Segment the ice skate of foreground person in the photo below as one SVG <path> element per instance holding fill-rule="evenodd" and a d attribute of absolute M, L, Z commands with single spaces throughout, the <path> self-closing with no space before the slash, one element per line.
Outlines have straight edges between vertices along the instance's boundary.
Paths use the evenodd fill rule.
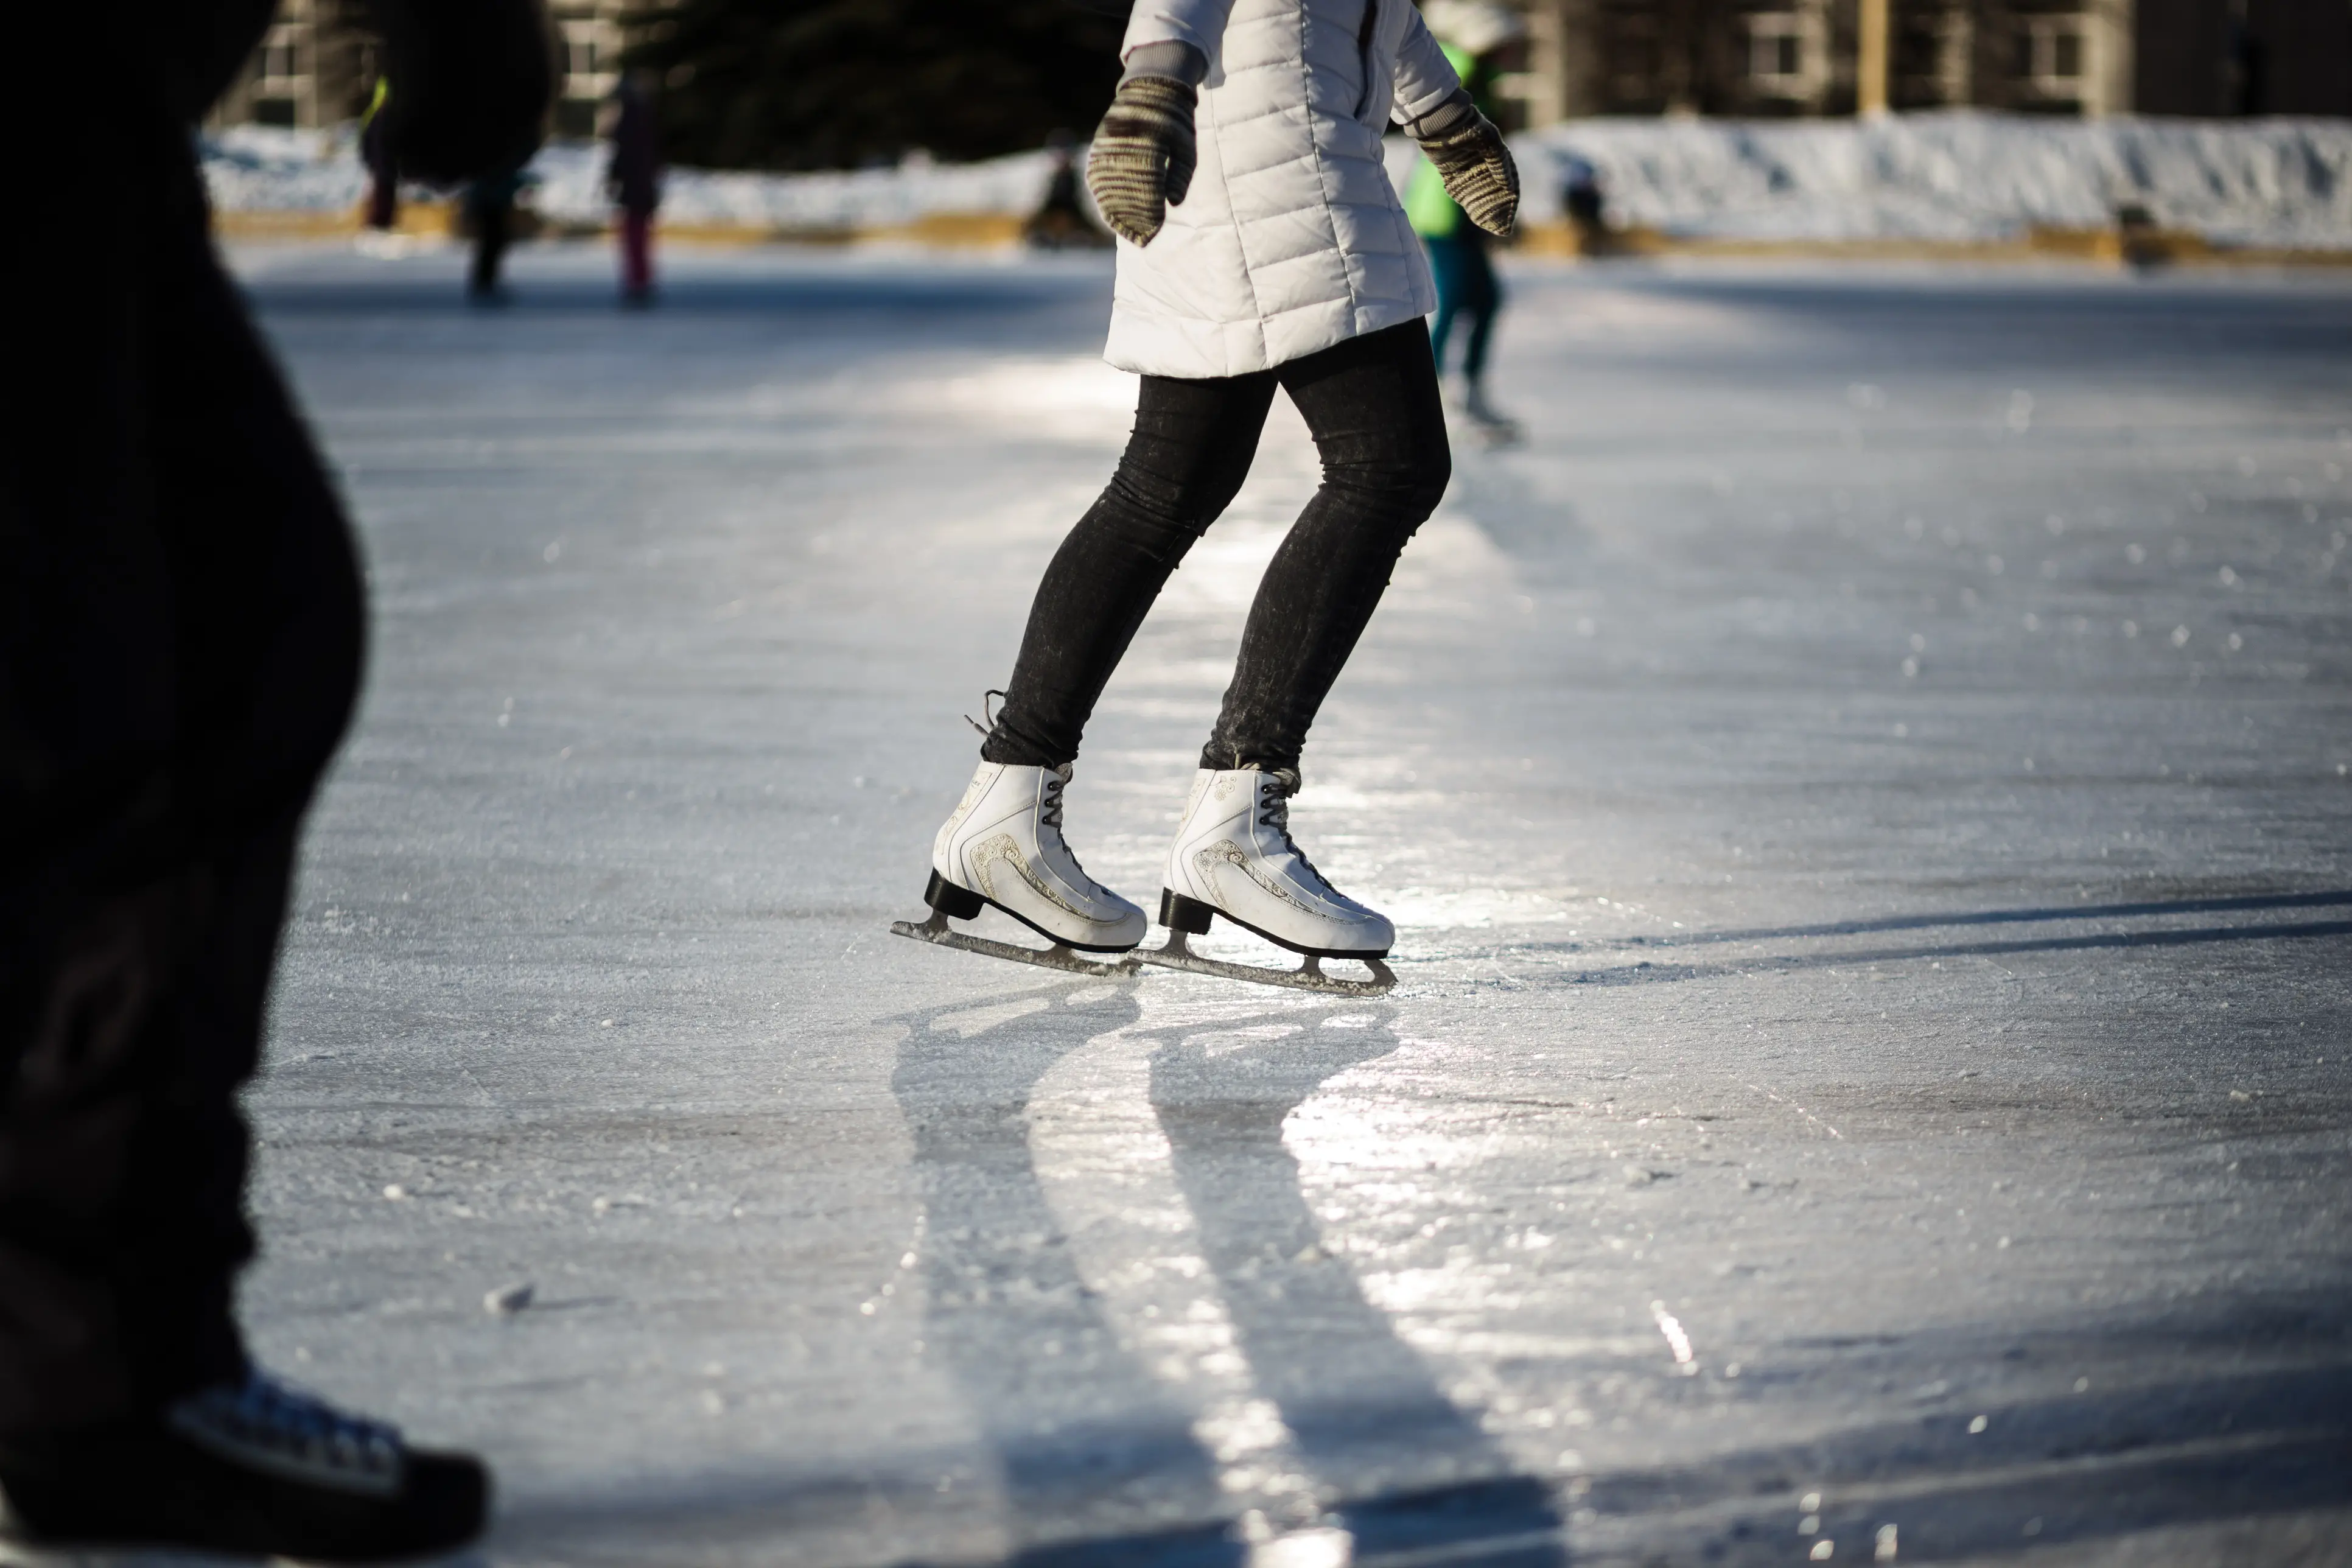
<path fill-rule="evenodd" d="M 1390 920 L 1338 892 L 1297 848 L 1288 831 L 1287 804 L 1301 784 L 1292 770 L 1201 770 L 1198 775 L 1167 862 L 1159 919 L 1171 931 L 1166 946 L 1137 954 L 1144 963 L 1265 983 L 1359 995 L 1380 995 L 1393 985 L 1393 975 L 1381 961 L 1395 940 Z M 1217 915 L 1306 958 L 1297 971 L 1269 970 L 1204 958 L 1189 951 L 1189 936 L 1207 933 Z M 1323 974 L 1322 958 L 1354 958 L 1372 972 L 1369 982 Z"/>
<path fill-rule="evenodd" d="M 1138 945 L 1149 929 L 1142 910 L 1088 879 L 1062 836 L 1062 796 L 1073 770 L 982 763 L 961 802 L 934 839 L 933 869 L 925 896 L 934 913 L 925 923 L 893 922 L 893 933 L 984 954 L 1100 977 L 1132 973 L 1132 963 L 1101 963 L 1078 957 L 1078 952 L 1125 952 Z M 947 921 L 975 918 L 992 905 L 1047 938 L 1054 945 L 1042 951 L 953 931 Z"/>
<path fill-rule="evenodd" d="M 1386 989 L 1390 922 L 1337 892 L 1290 841 L 1286 815 L 1307 730 L 1378 605 L 1400 552 L 1444 493 L 1452 461 L 1425 318 L 1437 303 L 1427 259 L 1386 173 L 1381 135 L 1393 122 L 1416 138 L 1467 220 L 1500 236 L 1515 222 L 1518 176 L 1498 131 L 1477 109 L 1413 5 L 1402 0 L 1137 0 L 1121 52 L 1127 70 L 1093 144 L 1087 183 L 1119 244 L 1107 360 L 1141 376 L 1134 430 L 1108 488 L 1061 544 L 1037 592 L 1002 711 L 986 729 L 975 791 L 995 792 L 1020 772 L 1021 820 L 1036 823 L 1034 857 L 1017 832 L 980 863 L 952 818 L 934 861 L 930 921 L 898 932 L 1029 963 L 1106 973 L 1139 963 L 1359 995 Z M 1046 822 L 1044 777 L 1066 782 L 1094 706 L 1168 576 L 1240 490 L 1276 391 L 1290 396 L 1317 443 L 1324 480 L 1265 572 L 1177 842 L 1161 902 L 1169 943 L 1111 966 L 1075 955 L 1132 947 L 1125 901 L 1083 878 L 1060 838 L 1059 795 Z M 1218 915 L 1307 956 L 1298 972 L 1200 959 L 1188 945 Z M 947 924 L 992 902 L 1056 941 L 1045 954 L 958 935 Z M 1342 982 L 1319 973 L 1330 955 L 1364 960 L 1374 978 Z"/>

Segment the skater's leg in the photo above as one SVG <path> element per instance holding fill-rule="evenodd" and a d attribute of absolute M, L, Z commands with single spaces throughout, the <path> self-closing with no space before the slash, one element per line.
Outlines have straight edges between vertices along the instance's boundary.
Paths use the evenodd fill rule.
<path fill-rule="evenodd" d="M 496 299 L 500 288 L 503 258 L 509 243 L 511 205 L 504 200 L 484 199 L 477 206 L 474 216 L 477 230 L 474 254 L 468 286 L 469 294 L 479 300 Z"/>
<path fill-rule="evenodd" d="M 1455 321 L 1465 301 L 1462 258 L 1465 242 L 1454 236 L 1424 239 L 1437 297 L 1437 306 L 1429 331 L 1433 361 L 1438 375 L 1444 374 L 1447 345 Z"/>
<path fill-rule="evenodd" d="M 941 931 L 946 918 L 968 918 L 991 904 L 1064 945 L 1103 952 L 1131 950 L 1149 928 L 1143 910 L 1088 878 L 1061 833 L 1062 792 L 1093 706 L 1160 589 L 1195 538 L 1229 503 L 1247 471 L 1275 386 L 1271 374 L 1197 381 L 1144 377 L 1133 435 L 1109 487 L 1062 544 L 1040 585 L 1005 700 L 963 800 L 934 838 L 931 882 L 925 894 Z"/>
<path fill-rule="evenodd" d="M 1441 499 L 1450 476 L 1450 450 L 1426 330 L 1417 321 L 1353 340 L 1280 368 L 1276 373 L 1310 427 L 1323 462 L 1324 482 L 1274 556 L 1250 612 L 1234 679 L 1201 763 L 1206 769 L 1296 769 L 1307 729 L 1381 596 L 1398 554 Z"/>
<path fill-rule="evenodd" d="M 652 212 L 630 207 L 623 211 L 621 224 L 624 296 L 631 301 L 642 301 L 649 297 L 652 289 L 651 241 Z"/>
<path fill-rule="evenodd" d="M 1486 245 L 1481 238 L 1464 244 L 1466 264 L 1463 269 L 1463 305 L 1470 313 L 1470 326 L 1465 346 L 1463 370 L 1465 380 L 1474 387 L 1482 385 L 1492 330 L 1502 301 L 1502 292 Z"/>
<path fill-rule="evenodd" d="M 257 1064 L 267 995 L 291 880 L 298 826 L 345 730 L 360 684 L 364 637 L 363 593 L 354 543 L 335 491 L 283 384 L 207 247 L 196 241 L 167 276 L 152 385 L 159 528 L 170 560 L 177 612 L 182 713 L 176 789 L 190 805 L 192 893 L 163 1060 L 157 1062 L 130 1189 L 140 1234 L 125 1241 L 151 1305 L 125 1307 L 123 1322 L 152 1363 L 147 1376 L 190 1387 L 218 1380 L 217 1363 L 236 1342 L 228 1323 L 230 1279 L 252 1250 L 242 1206 L 248 1136 L 235 1095 Z M 196 1338 L 179 1339 L 181 1317 L 204 1326 Z"/>
<path fill-rule="evenodd" d="M 247 1139 L 234 1095 L 254 1066 L 298 818 L 343 725 L 358 675 L 360 598 L 355 565 L 334 495 L 193 218 L 146 240 L 143 264 L 91 312 L 104 324 L 133 323 L 110 390 L 125 418 L 111 438 L 129 494 L 109 497 L 62 473 L 74 443 L 26 444 L 5 510 L 57 610 L 9 651 L 37 669 L 92 626 L 126 632 L 115 659 L 89 679 L 119 687 L 117 707 L 93 689 L 79 711 L 18 710 L 8 718 L 67 763 L 57 784 L 9 803 L 47 851 L 38 865 L 14 864 L 0 900 L 0 1063 L 15 1088 L 0 1114 L 0 1438 L 130 1418 L 245 1370 L 229 1302 L 231 1279 L 252 1248 L 241 1208 Z M 92 526 L 117 528 L 152 566 L 144 582 L 77 565 L 71 542 Z M 141 627 L 169 628 L 160 647 Z"/>
<path fill-rule="evenodd" d="M 1218 379 L 1143 378 L 1134 431 L 1111 483 L 1058 549 L 1040 585 L 1004 701 L 981 754 L 990 762 L 1050 768 L 1074 759 L 1095 704 L 1153 601 L 1191 545 L 1230 502 L 1246 476 L 1276 388 L 1276 372 Z"/>

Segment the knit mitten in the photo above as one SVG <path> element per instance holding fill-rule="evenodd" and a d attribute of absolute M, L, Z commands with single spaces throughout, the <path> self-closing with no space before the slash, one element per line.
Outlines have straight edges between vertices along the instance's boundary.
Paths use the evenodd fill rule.
<path fill-rule="evenodd" d="M 1139 247 L 1149 245 L 1164 224 L 1166 205 L 1182 203 L 1196 165 L 1196 142 L 1193 117 L 1197 96 L 1193 87 L 1170 77 L 1139 74 L 1121 82 L 1094 139 L 1087 170 L 1087 185 L 1106 221 L 1116 234 Z"/>
<path fill-rule="evenodd" d="M 1519 196 L 1519 179 L 1516 165 L 1497 127 L 1466 102 L 1466 96 L 1460 106 L 1468 112 L 1453 117 L 1446 130 L 1418 137 L 1420 146 L 1438 172 L 1448 194 L 1477 227 L 1497 237 L 1508 236 L 1513 226 Z"/>

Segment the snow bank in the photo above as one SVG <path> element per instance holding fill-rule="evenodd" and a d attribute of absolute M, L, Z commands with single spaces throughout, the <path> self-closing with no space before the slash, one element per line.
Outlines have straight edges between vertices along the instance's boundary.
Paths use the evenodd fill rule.
<path fill-rule="evenodd" d="M 1609 119 L 1572 122 L 1514 139 L 1528 187 L 1525 211 L 1535 219 L 1556 217 L 1570 159 L 1581 156 L 1600 173 L 1612 221 L 1694 238 L 1993 240 L 2018 237 L 2029 227 L 2105 228 L 2126 204 L 2146 206 L 2158 224 L 2221 243 L 2352 249 L 2352 121 L 2309 120 L 2215 121 L 2130 119 L 2075 121 L 1957 111 L 1875 120 L 1759 122 Z"/>
<path fill-rule="evenodd" d="M 894 167 L 852 172 L 784 175 L 673 168 L 666 178 L 662 216 L 667 223 L 793 230 L 860 230 L 898 226 L 934 214 L 1027 216 L 1042 203 L 1051 174 L 1051 155 L 1037 151 L 970 164 L 936 164 L 917 156 Z M 225 211 L 341 211 L 356 206 L 368 184 L 352 134 L 241 126 L 201 142 L 202 163 L 215 205 Z M 570 142 L 543 146 L 530 166 L 537 210 L 558 221 L 594 223 L 610 215 L 602 183 L 606 154 L 600 143 Z"/>
<path fill-rule="evenodd" d="M 672 169 L 665 181 L 662 216 L 669 223 L 805 230 L 856 230 L 898 226 L 933 214 L 986 214 L 1026 216 L 1042 203 L 1051 174 L 1050 154 L 1036 152 L 967 164 L 939 164 L 913 158 L 895 167 L 855 172 L 784 175 Z M 598 144 L 571 143 L 544 148 L 531 167 L 541 179 L 537 205 L 550 217 L 593 222 L 609 211 L 601 185 L 605 153 Z"/>
<path fill-rule="evenodd" d="M 2068 121 L 1955 110 L 1865 122 L 1601 120 L 1571 122 L 1514 139 L 1528 186 L 1524 211 L 1533 220 L 1553 219 L 1572 159 L 1588 160 L 1601 174 L 1612 220 L 1687 237 L 1828 241 L 1877 239 L 1975 241 L 2017 238 L 2032 226 L 2105 228 L 2124 205 L 2145 205 L 2161 226 L 2195 232 L 2217 243 L 2352 249 L 2352 122 L 2312 120 Z M 959 166 L 911 159 L 892 169 L 792 175 L 672 170 L 663 216 L 672 223 L 791 230 L 865 230 L 899 226 L 933 214 L 1026 215 L 1041 201 L 1051 169 L 1047 154 L 1034 153 Z M 347 211 L 360 201 L 365 184 L 352 134 L 243 127 L 204 141 L 204 169 L 216 205 L 226 210 Z M 557 220 L 593 222 L 604 217 L 601 147 L 568 142 L 547 146 L 533 162 L 539 209 Z M 1416 154 L 1398 142 L 1399 174 Z"/>
<path fill-rule="evenodd" d="M 225 211 L 318 212 L 349 210 L 362 200 L 368 180 L 357 158 L 355 134 L 350 128 L 326 132 L 241 125 L 198 140 L 201 166 L 214 208 Z"/>

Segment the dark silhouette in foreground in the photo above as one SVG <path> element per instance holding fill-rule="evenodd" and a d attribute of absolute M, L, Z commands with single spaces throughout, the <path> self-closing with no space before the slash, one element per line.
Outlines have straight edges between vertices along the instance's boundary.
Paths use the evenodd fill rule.
<path fill-rule="evenodd" d="M 242 1209 L 248 1137 L 235 1098 L 255 1065 L 299 824 L 351 712 L 362 659 L 362 590 L 348 524 L 310 438 L 213 250 L 189 131 L 268 24 L 268 6 L 147 7 L 116 23 L 117 100 L 63 141 L 45 135 L 23 97 L 0 110 L 13 142 L 50 147 L 18 191 L 49 241 L 6 262 L 10 296 L 41 302 L 10 325 L 7 363 L 25 396 L 0 441 L 0 1538 L 42 1545 L 145 1544 L 349 1562 L 413 1554 L 462 1542 L 480 1528 L 488 1477 L 476 1459 L 409 1448 L 395 1431 L 279 1384 L 249 1361 L 232 1312 L 233 1280 L 255 1245 Z M 535 143 L 550 81 L 535 0 L 405 0 L 383 6 L 391 94 L 372 124 L 404 173 L 446 183 L 520 162 Z M 84 21 L 45 11 L 17 31 L 27 58 L 60 58 L 87 43 Z"/>

